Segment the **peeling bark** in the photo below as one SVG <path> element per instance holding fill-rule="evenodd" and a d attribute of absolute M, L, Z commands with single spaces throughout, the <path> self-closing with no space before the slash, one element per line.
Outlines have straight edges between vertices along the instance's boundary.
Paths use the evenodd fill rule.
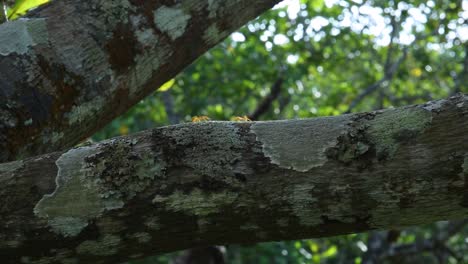
<path fill-rule="evenodd" d="M 27 18 L 6 23 L 0 25 L 0 161 L 9 161 L 68 148 L 88 137 L 174 76 L 198 57 L 245 23 L 272 7 L 278 0 L 201 0 L 169 1 L 151 0 L 85 1 L 59 0 L 43 6 L 29 14 Z"/>
<path fill-rule="evenodd" d="M 334 117 L 268 122 L 209 122 L 184 124 L 153 129 L 130 136 L 115 138 L 96 144 L 12 162 L 0 164 L 0 257 L 3 263 L 113 263 L 171 251 L 215 244 L 244 243 L 329 236 L 371 230 L 424 224 L 439 220 L 468 217 L 468 95 L 461 95 L 421 105 Z"/>

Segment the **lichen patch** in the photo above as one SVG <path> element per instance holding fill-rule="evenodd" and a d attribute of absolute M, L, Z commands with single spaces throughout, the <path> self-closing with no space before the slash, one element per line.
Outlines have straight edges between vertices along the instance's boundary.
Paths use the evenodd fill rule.
<path fill-rule="evenodd" d="M 79 254 L 83 254 L 99 256 L 111 256 L 117 253 L 122 240 L 121 238 L 115 235 L 111 235 L 107 234 L 97 240 L 87 240 L 81 243 L 76 249 Z"/>
<path fill-rule="evenodd" d="M 14 161 L 6 163 L 0 163 L 0 176 L 4 175 L 2 174 L 9 175 L 10 177 L 14 177 L 13 176 L 14 171 L 23 167 L 24 163 L 22 160 L 18 160 L 20 161 Z"/>
<path fill-rule="evenodd" d="M 315 167 L 323 165 L 327 160 L 326 149 L 337 145 L 337 139 L 346 128 L 346 123 L 350 116 L 341 116 L 339 117 L 329 117 L 299 120 L 290 120 L 270 122 L 257 122 L 251 126 L 251 132 L 255 134 L 257 139 L 262 145 L 264 155 L 270 158 L 272 163 L 284 168 L 291 169 L 302 172 L 305 172 Z"/>
<path fill-rule="evenodd" d="M 105 211 L 123 207 L 123 201 L 115 199 L 105 199 L 100 196 L 99 189 L 96 182 L 91 180 L 86 175 L 92 172 L 84 166 L 86 157 L 99 152 L 96 146 L 86 146 L 70 150 L 62 155 L 56 162 L 58 169 L 56 180 L 56 188 L 53 193 L 44 195 L 34 208 L 34 212 L 36 216 L 47 219 L 49 225 L 54 232 L 66 236 L 76 236 L 87 226 L 90 219 L 97 217 Z"/>
<path fill-rule="evenodd" d="M 106 102 L 105 98 L 100 97 L 96 97 L 90 101 L 81 104 L 73 107 L 70 112 L 65 114 L 65 115 L 68 119 L 70 124 L 73 124 L 79 122 L 79 123 L 84 121 L 88 119 L 90 115 L 91 116 L 94 115 L 103 108 L 103 106 Z"/>
<path fill-rule="evenodd" d="M 174 142 L 173 150 L 178 152 L 177 158 L 181 160 L 180 162 L 192 169 L 196 177 L 203 175 L 217 181 L 225 181 L 233 185 L 234 167 L 239 168 L 248 168 L 248 166 L 242 158 L 241 150 L 245 148 L 244 143 L 240 138 L 238 127 L 231 122 L 210 121 L 197 123 L 184 124 L 165 129 L 162 133 L 166 139 L 169 139 Z"/>
<path fill-rule="evenodd" d="M 155 204 L 164 204 L 168 210 L 176 212 L 183 212 L 187 214 L 198 216 L 204 216 L 216 213 L 220 213 L 219 208 L 226 206 L 231 206 L 238 196 L 238 194 L 233 192 L 207 193 L 197 188 L 188 194 L 177 191 L 168 196 L 162 196 L 158 195 L 151 201 Z"/>
<path fill-rule="evenodd" d="M 17 20 L 6 23 L 0 24 L 0 41 L 3 45 L 0 45 L 0 55 L 7 56 L 12 53 L 15 53 L 19 55 L 25 54 L 29 51 L 30 47 L 40 44 L 46 44 L 48 40 L 48 31 L 47 31 L 45 19 L 40 18 L 38 19 L 27 19 Z"/>
<path fill-rule="evenodd" d="M 153 184 L 155 180 L 165 177 L 166 163 L 160 153 L 141 149 L 135 152 L 134 148 L 139 148 L 137 139 L 114 139 L 100 143 L 100 152 L 95 155 L 89 155 L 86 159 L 87 162 L 86 167 L 94 172 L 88 175 L 90 181 L 98 184 L 101 197 L 106 199 L 129 200 Z"/>
<path fill-rule="evenodd" d="M 135 240 L 139 243 L 144 244 L 150 242 L 152 238 L 150 234 L 145 232 L 138 232 L 131 235 L 130 234 L 130 238 L 134 239 Z"/>
<path fill-rule="evenodd" d="M 143 52 L 143 54 L 140 54 L 135 57 L 135 65 L 130 76 L 129 85 L 130 94 L 132 95 L 139 91 L 140 87 L 145 84 L 153 78 L 155 73 L 159 70 L 159 68 L 167 62 L 169 57 L 172 56 L 173 52 L 166 44 L 160 43 L 157 37 L 155 37 L 153 45 L 158 45 L 158 49 L 153 49 Z"/>
<path fill-rule="evenodd" d="M 224 31 L 220 31 L 215 22 L 214 24 L 210 25 L 205 31 L 203 35 L 203 38 L 208 45 L 213 45 L 217 43 L 221 40 L 225 38 L 228 34 L 228 32 Z"/>
<path fill-rule="evenodd" d="M 208 4 L 209 18 L 214 18 L 220 13 L 220 9 L 222 5 L 222 1 L 216 0 L 208 0 Z"/>
<path fill-rule="evenodd" d="M 407 141 L 414 140 L 419 135 L 424 132 L 425 129 L 429 127 L 432 121 L 432 116 L 431 111 L 425 108 L 415 107 L 408 108 L 387 110 L 377 113 L 374 119 L 369 121 L 369 126 L 366 132 L 368 134 L 371 141 L 375 146 L 379 158 L 385 157 L 390 158 L 394 156 L 400 144 L 402 144 Z"/>
<path fill-rule="evenodd" d="M 189 21 L 191 17 L 190 15 L 185 13 L 183 9 L 179 6 L 172 7 L 160 6 L 154 13 L 154 22 L 157 27 L 162 31 L 169 35 L 169 36 L 173 41 L 184 34 Z"/>

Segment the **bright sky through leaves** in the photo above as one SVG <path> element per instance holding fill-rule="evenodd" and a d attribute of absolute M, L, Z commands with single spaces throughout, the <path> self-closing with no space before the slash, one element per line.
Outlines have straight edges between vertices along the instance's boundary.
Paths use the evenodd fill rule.
<path fill-rule="evenodd" d="M 364 31 L 362 32 L 376 37 L 376 45 L 385 46 L 390 43 L 390 36 L 391 28 L 381 14 L 385 11 L 380 8 L 371 6 L 366 4 L 359 7 L 353 6 L 349 9 L 344 10 L 343 17 L 340 21 L 330 20 L 320 16 L 316 16 L 312 18 L 305 32 L 317 42 L 323 37 L 320 33 L 321 28 L 332 23 L 335 28 L 334 32 L 338 35 L 340 28 L 348 27 L 357 32 Z M 427 1 L 426 4 L 415 7 L 402 2 L 398 3 L 398 8 L 395 12 L 399 16 L 403 10 L 407 10 L 409 16 L 402 24 L 402 30 L 399 35 L 399 43 L 408 45 L 414 40 L 413 29 L 417 32 L 422 31 L 427 20 L 427 15 L 436 4 L 432 1 Z M 460 13 L 460 18 L 457 23 L 453 23 L 448 27 L 453 30 L 447 35 L 449 42 L 458 37 L 463 42 L 468 40 L 468 25 L 463 24 L 463 21 L 468 19 L 468 0 L 463 0 L 462 5 L 464 11 Z M 280 12 L 280 17 L 287 17 L 292 20 L 297 18 L 301 11 L 301 7 L 300 0 L 286 0 L 274 6 L 274 9 L 286 8 L 284 12 Z M 267 29 L 260 38 L 265 44 L 267 49 L 271 49 L 272 44 L 279 45 L 283 45 L 288 43 L 289 39 L 282 34 L 275 34 L 273 30 Z M 348 6 L 347 2 L 335 0 L 328 0 L 323 3 L 328 7 L 336 5 Z M 241 33 L 237 32 L 231 36 L 234 41 L 239 42 L 245 41 L 245 37 Z M 299 40 L 303 37 L 301 32 L 294 39 Z M 267 41 L 268 37 L 273 37 L 273 43 Z M 433 45 L 432 48 L 436 49 L 441 48 Z M 363 1 L 355 1 L 359 5 Z"/>

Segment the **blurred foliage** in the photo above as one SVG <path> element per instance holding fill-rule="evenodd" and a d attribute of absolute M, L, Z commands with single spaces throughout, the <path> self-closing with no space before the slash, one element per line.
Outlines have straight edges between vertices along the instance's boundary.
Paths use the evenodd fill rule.
<path fill-rule="evenodd" d="M 395 67 L 393 77 L 382 82 L 377 89 L 357 103 L 352 111 L 365 111 L 425 102 L 429 100 L 447 97 L 457 91 L 468 92 L 465 66 L 468 34 L 468 3 L 445 1 L 308 1 L 290 0 L 288 5 L 271 10 L 245 26 L 212 49 L 163 87 L 164 92 L 155 90 L 154 94 L 146 98 L 95 136 L 97 140 L 119 135 L 121 125 L 129 129 L 124 132 L 130 133 L 157 126 L 170 124 L 163 94 L 168 92 L 173 104 L 170 111 L 176 113 L 180 122 L 189 122 L 192 116 L 206 115 L 216 120 L 228 120 L 233 116 L 242 116 L 253 112 L 264 97 L 268 95 L 273 84 L 280 77 L 284 79 L 281 93 L 261 119 L 269 120 L 337 115 L 346 112 L 360 93 L 383 78 L 388 68 Z M 400 63 L 396 62 L 404 56 L 405 50 L 407 54 Z"/>
<path fill-rule="evenodd" d="M 468 65 L 467 60 L 468 42 L 468 1 L 417 0 L 413 1 L 313 0 L 288 0 L 243 27 L 208 52 L 176 77 L 132 108 L 96 134 L 92 139 L 99 140 L 177 122 L 189 122 L 193 116 L 207 116 L 216 120 L 228 120 L 233 116 L 243 116 L 253 112 L 269 93 L 272 86 L 279 78 L 283 79 L 280 93 L 260 120 L 303 118 L 343 114 L 349 110 L 356 112 L 413 104 L 446 97 L 457 92 L 468 93 Z M 230 263 L 361 263 L 368 248 L 368 234 L 353 234 L 337 237 L 284 242 L 264 243 L 252 246 L 233 245 L 227 246 L 227 257 Z M 398 258 L 387 258 L 380 263 L 468 263 L 468 253 L 467 227 L 446 242 L 455 255 L 445 258 L 446 262 L 440 262 L 431 251 Z M 403 245 L 433 237 L 447 222 L 441 222 L 426 226 L 403 229 L 397 243 Z M 35 1 L 16 1 L 9 9 L 9 14 L 20 14 L 32 6 L 24 5 Z M 150 258 L 135 263 L 168 263 L 174 254 Z"/>

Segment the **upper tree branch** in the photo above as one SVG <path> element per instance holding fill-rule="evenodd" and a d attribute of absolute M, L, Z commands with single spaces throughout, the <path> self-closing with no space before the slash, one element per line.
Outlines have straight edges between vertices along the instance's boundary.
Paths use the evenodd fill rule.
<path fill-rule="evenodd" d="M 28 19 L 12 21 L 0 25 L 0 162 L 57 150 L 72 146 L 93 133 L 174 76 L 198 57 L 245 23 L 272 7 L 280 0 L 237 0 L 233 1 L 211 0 L 161 1 L 157 0 L 101 1 L 91 1 L 57 0 L 40 7 L 28 15 Z"/>

